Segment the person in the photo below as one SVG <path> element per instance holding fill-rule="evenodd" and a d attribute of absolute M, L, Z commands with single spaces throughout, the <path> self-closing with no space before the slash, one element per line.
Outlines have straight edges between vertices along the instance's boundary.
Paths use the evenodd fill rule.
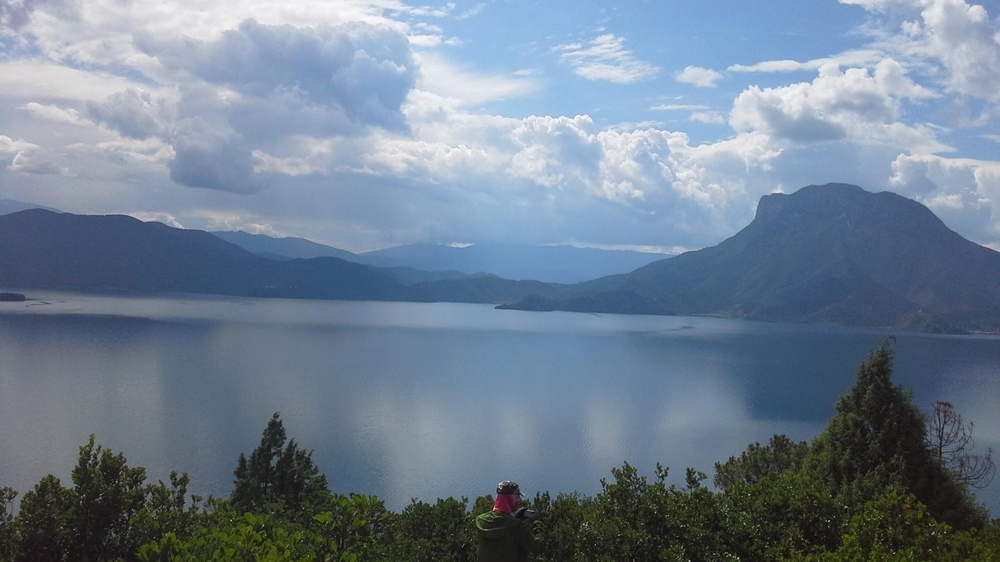
<path fill-rule="evenodd" d="M 537 552 L 540 546 L 532 531 L 533 521 L 537 519 L 537 513 L 521 507 L 522 497 L 518 484 L 509 480 L 498 483 L 493 510 L 478 516 L 475 523 L 479 539 L 478 554 L 478 562 L 522 562 L 528 560 L 529 553 Z"/>

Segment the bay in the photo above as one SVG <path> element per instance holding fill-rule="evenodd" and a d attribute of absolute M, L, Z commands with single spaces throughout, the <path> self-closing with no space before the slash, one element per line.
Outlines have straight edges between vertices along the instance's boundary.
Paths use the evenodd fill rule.
<path fill-rule="evenodd" d="M 671 468 L 671 482 L 681 482 L 688 466 L 712 475 L 713 464 L 782 432 L 797 440 L 811 440 L 833 415 L 836 398 L 852 384 L 856 367 L 889 331 L 764 323 L 715 318 L 608 315 L 499 311 L 488 305 L 248 299 L 189 295 L 133 296 L 27 292 L 32 301 L 0 304 L 0 484 L 25 492 L 50 472 L 69 484 L 69 474 L 89 434 L 158 481 L 174 470 L 190 473 L 194 494 L 228 496 L 238 455 L 253 450 L 271 413 L 280 412 L 289 435 L 309 450 L 335 492 L 375 494 L 397 511 L 414 498 L 431 502 L 439 498 L 489 495 L 498 480 L 515 479 L 530 496 L 536 491 L 596 493 L 613 468 L 628 462 L 650 477 L 657 462 Z M 939 336 L 897 332 L 895 381 L 913 390 L 915 402 L 927 412 L 935 399 L 950 400 L 966 420 L 975 422 L 976 451 L 1000 450 L 1000 340 L 995 336 Z M 978 493 L 995 515 L 1000 512 L 999 483 Z"/>

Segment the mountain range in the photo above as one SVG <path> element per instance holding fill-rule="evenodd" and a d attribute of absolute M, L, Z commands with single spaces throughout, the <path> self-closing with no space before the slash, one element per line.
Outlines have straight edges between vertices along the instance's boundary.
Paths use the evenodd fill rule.
<path fill-rule="evenodd" d="M 187 292 L 303 298 L 473 302 L 498 303 L 503 308 L 614 313 L 713 315 L 769 321 L 823 323 L 943 332 L 1000 331 L 1000 253 L 968 241 L 948 228 L 922 204 L 889 192 L 870 193 L 855 185 L 807 186 L 792 194 L 771 194 L 761 199 L 753 222 L 719 245 L 644 264 L 629 272 L 568 284 L 506 279 L 493 274 L 453 271 L 442 274 L 416 270 L 398 256 L 429 249 L 417 246 L 367 256 L 391 267 L 378 267 L 336 257 L 291 257 L 286 249 L 234 244 L 208 232 L 176 229 L 123 216 L 84 216 L 31 209 L 0 216 L 0 287 L 153 292 Z M 484 247 L 468 256 L 505 252 L 505 247 Z M 431 252 L 463 252 L 470 248 L 433 248 Z M 468 258 L 466 269 L 490 264 Z M 304 251 L 326 251 L 298 243 Z"/>
<path fill-rule="evenodd" d="M 253 252 L 278 259 L 296 258 L 337 257 L 345 260 L 383 268 L 400 268 L 431 272 L 451 272 L 450 278 L 490 275 L 516 280 L 531 280 L 567 284 L 580 282 L 618 273 L 625 273 L 670 256 L 659 253 L 574 247 L 569 245 L 540 246 L 524 244 L 477 244 L 465 246 L 453 246 L 437 244 L 410 244 L 357 254 L 298 238 L 276 238 L 258 234 L 236 231 L 232 232 L 212 232 L 217 236 Z"/>

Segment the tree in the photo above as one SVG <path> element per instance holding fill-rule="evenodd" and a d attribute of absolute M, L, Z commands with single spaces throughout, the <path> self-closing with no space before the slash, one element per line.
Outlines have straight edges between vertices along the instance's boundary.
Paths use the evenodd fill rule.
<path fill-rule="evenodd" d="M 842 504 L 829 493 L 829 489 L 818 482 L 804 470 L 785 470 L 771 473 L 752 483 L 737 482 L 727 487 L 723 493 L 724 510 L 728 517 L 726 531 L 730 536 L 740 560 L 785 560 L 794 554 L 836 547 L 839 543 L 844 509 Z"/>
<path fill-rule="evenodd" d="M 13 513 L 13 503 L 18 493 L 10 487 L 0 487 L 0 560 L 13 560 L 16 550 L 16 542 L 15 519 Z"/>
<path fill-rule="evenodd" d="M 774 435 L 766 446 L 756 443 L 749 445 L 739 458 L 731 457 L 723 463 L 715 463 L 716 474 L 713 480 L 715 486 L 725 489 L 738 483 L 751 485 L 770 475 L 788 470 L 796 470 L 801 468 L 809 450 L 807 442 L 794 442 L 784 435 Z"/>
<path fill-rule="evenodd" d="M 287 440 L 286 431 L 280 418 L 280 414 L 275 412 L 263 432 L 260 444 L 248 458 L 241 452 L 235 472 L 234 489 L 230 498 L 235 509 L 241 512 L 280 513 L 306 521 L 322 509 L 331 498 L 326 478 L 312 462 L 311 451 L 301 450 L 295 440 Z"/>
<path fill-rule="evenodd" d="M 124 559 L 133 554 L 142 541 L 134 544 L 127 540 L 132 518 L 141 511 L 146 502 L 145 469 L 141 467 L 129 467 L 123 454 L 113 454 L 109 449 L 95 445 L 95 437 L 91 435 L 88 444 L 80 448 L 79 464 L 71 471 L 74 484 L 74 516 L 71 552 L 77 560 L 107 560 Z"/>
<path fill-rule="evenodd" d="M 986 522 L 985 510 L 976 504 L 969 493 L 933 455 L 927 446 L 927 437 L 924 417 L 912 402 L 910 392 L 892 383 L 893 362 L 892 339 L 887 337 L 859 366 L 855 383 L 837 402 L 836 413 L 824 431 L 816 440 L 805 465 L 849 506 L 861 506 L 866 502 L 882 496 L 888 487 L 913 495 L 933 516 L 958 528 L 980 526 Z"/>
<path fill-rule="evenodd" d="M 65 488 L 56 476 L 48 475 L 24 496 L 15 522 L 18 553 L 13 559 L 27 561 L 61 561 L 134 560 L 139 546 L 148 541 L 158 539 L 167 533 L 187 530 L 194 515 L 194 505 L 189 512 L 184 508 L 188 475 L 171 475 L 172 486 L 145 484 L 145 468 L 128 466 L 125 456 L 95 444 L 95 437 L 91 435 L 87 444 L 81 447 L 77 465 L 72 471 L 73 488 Z"/>
<path fill-rule="evenodd" d="M 992 449 L 988 449 L 985 455 L 972 454 L 974 424 L 970 421 L 967 426 L 961 415 L 957 413 L 950 402 L 939 400 L 934 403 L 934 410 L 927 423 L 927 444 L 938 460 L 953 473 L 962 484 L 981 489 L 987 487 L 992 481 L 997 468 L 992 458 Z"/>
<path fill-rule="evenodd" d="M 69 550 L 74 518 L 73 513 L 74 493 L 63 486 L 58 478 L 48 474 L 40 480 L 33 489 L 25 493 L 20 505 L 20 512 L 17 518 L 18 536 L 16 561 L 33 562 L 56 562 L 70 559 Z"/>
<path fill-rule="evenodd" d="M 419 501 L 415 499 L 398 514 L 391 518 L 387 527 L 385 560 L 405 560 L 411 562 L 468 562 L 475 558 L 477 539 L 473 525 L 473 520 L 468 510 L 468 499 L 464 497 L 459 500 L 454 498 L 440 499 L 434 504 Z"/>

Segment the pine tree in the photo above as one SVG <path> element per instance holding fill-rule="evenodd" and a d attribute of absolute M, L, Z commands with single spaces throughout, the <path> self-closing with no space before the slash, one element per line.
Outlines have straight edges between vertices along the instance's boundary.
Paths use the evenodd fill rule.
<path fill-rule="evenodd" d="M 912 402 L 910 391 L 892 383 L 893 362 L 892 339 L 887 337 L 859 366 L 855 384 L 838 401 L 835 414 L 824 431 L 815 441 L 807 466 L 849 505 L 859 506 L 880 497 L 889 489 L 912 494 L 938 519 L 960 528 L 983 525 L 986 519 L 983 508 L 975 504 L 970 494 L 937 459 L 927 445 L 925 418 Z"/>
<path fill-rule="evenodd" d="M 311 451 L 301 450 L 294 439 L 288 441 L 286 431 L 280 418 L 280 414 L 275 412 L 263 432 L 260 445 L 247 457 L 241 452 L 235 472 L 234 488 L 230 499 L 235 509 L 242 512 L 298 514 L 311 515 L 314 509 L 325 505 L 331 497 L 326 478 L 312 462 Z"/>

